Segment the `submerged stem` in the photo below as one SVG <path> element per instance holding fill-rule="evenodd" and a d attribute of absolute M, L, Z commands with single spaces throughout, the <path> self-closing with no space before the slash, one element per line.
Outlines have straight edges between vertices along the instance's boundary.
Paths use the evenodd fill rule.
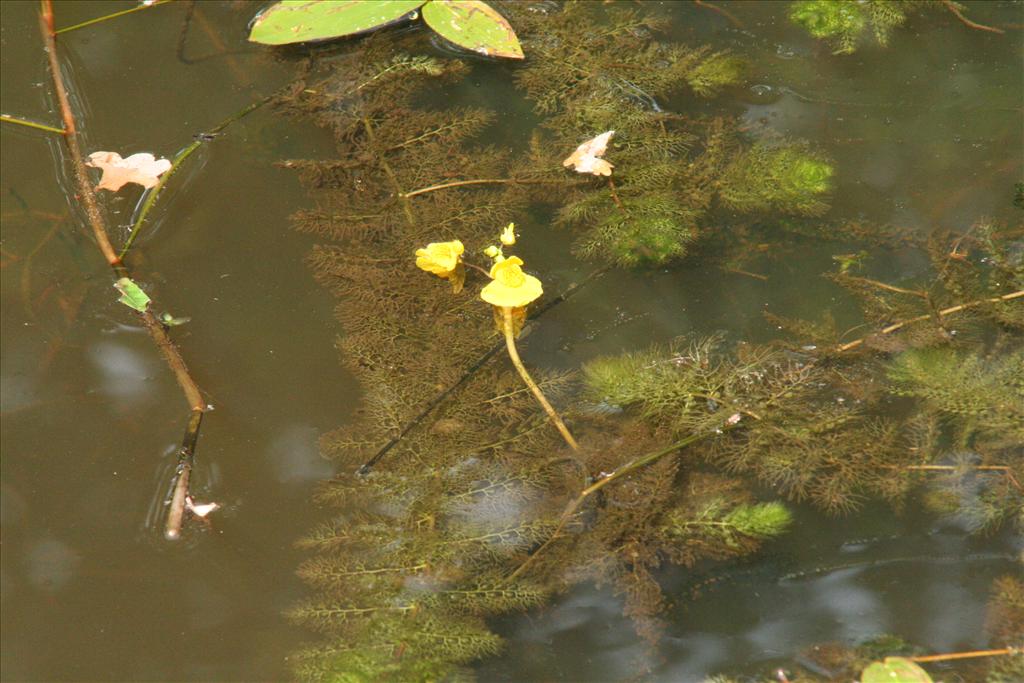
<path fill-rule="evenodd" d="M 558 184 L 565 181 L 558 179 L 547 180 L 543 179 L 529 179 L 501 178 L 499 179 L 479 179 L 456 181 L 429 186 L 405 193 L 399 193 L 399 198 L 408 198 L 444 189 L 473 185 L 486 184 Z"/>
<path fill-rule="evenodd" d="M 936 317 L 940 318 L 988 303 L 1001 303 L 1024 297 L 1024 289 L 997 297 L 977 300 L 954 306 L 894 323 L 882 329 L 874 334 L 881 335 L 890 334 L 908 325 L 933 319 Z M 875 335 L 869 335 L 859 339 L 839 345 L 836 351 L 843 352 L 857 347 Z"/>
<path fill-rule="evenodd" d="M 157 183 L 147 195 L 136 219 L 129 235 L 119 254 L 119 258 L 123 260 L 131 248 L 141 229 L 142 225 L 160 194 L 167 181 L 184 161 L 203 144 L 230 125 L 269 102 L 275 95 L 270 95 L 248 105 L 209 130 L 199 134 L 194 140 L 174 157 L 171 167 L 160 178 Z"/>
<path fill-rule="evenodd" d="M 171 0 L 156 0 L 146 4 L 141 4 L 135 7 L 105 15 L 70 26 L 53 31 L 55 35 L 68 32 L 119 17 L 125 15 L 158 6 L 158 5 L 167 4 Z"/>
<path fill-rule="evenodd" d="M 16 124 L 36 129 L 59 134 L 64 136 L 65 132 L 64 129 L 42 124 L 27 120 L 18 118 L 7 114 L 0 114 L 0 121 Z"/>
<path fill-rule="evenodd" d="M 515 345 L 512 315 L 512 307 L 502 306 L 503 328 L 508 354 L 521 377 L 562 435 L 565 440 L 573 450 L 579 450 L 578 444 L 560 417 L 547 400 L 543 393 L 529 374 L 521 360 Z"/>
<path fill-rule="evenodd" d="M 722 433 L 733 428 L 735 424 L 726 423 L 718 432 L 705 432 L 692 434 L 661 449 L 644 455 L 626 463 L 610 473 L 603 476 L 594 483 L 583 489 L 579 495 L 568 503 L 549 538 L 528 557 L 520 565 L 509 577 L 510 582 L 522 575 L 528 567 L 546 548 L 554 542 L 569 521 L 588 497 L 614 481 L 686 446 L 713 434 Z"/>
<path fill-rule="evenodd" d="M 106 221 L 96 199 L 95 190 L 89 180 L 77 136 L 77 127 L 61 71 L 56 48 L 52 0 L 41 0 L 40 27 L 54 89 L 65 127 L 64 141 L 70 155 L 77 189 L 76 198 L 83 204 L 98 247 L 117 278 L 130 277 L 130 272 L 114 250 L 109 239 Z M 172 498 L 165 535 L 168 539 L 178 538 L 188 489 L 190 472 L 202 416 L 205 406 L 199 389 L 177 348 L 170 339 L 165 328 L 152 313 L 155 303 L 148 310 L 137 313 L 175 377 L 189 405 L 190 417 L 179 458 L 175 487 L 175 494 Z"/>

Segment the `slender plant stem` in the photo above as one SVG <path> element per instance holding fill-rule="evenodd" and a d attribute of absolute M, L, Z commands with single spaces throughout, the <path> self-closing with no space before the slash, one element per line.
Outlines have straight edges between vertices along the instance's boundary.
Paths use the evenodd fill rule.
<path fill-rule="evenodd" d="M 1005 34 L 1005 30 L 977 23 L 964 16 L 955 3 L 950 0 L 943 0 L 943 5 L 963 23 L 970 28 L 998 34 Z"/>
<path fill-rule="evenodd" d="M 36 129 L 63 135 L 65 134 L 65 130 L 63 129 L 22 119 L 6 114 L 0 114 L 0 121 L 8 123 L 16 124 Z"/>
<path fill-rule="evenodd" d="M 558 179 L 547 180 L 541 179 L 527 179 L 502 178 L 498 179 L 480 179 L 456 181 L 429 186 L 405 193 L 399 193 L 398 197 L 405 198 L 409 198 L 420 195 L 449 188 L 485 184 L 558 184 L 565 181 Z"/>
<path fill-rule="evenodd" d="M 426 407 L 403 427 L 397 436 L 393 437 L 355 472 L 360 476 L 368 474 L 376 464 L 435 409 L 459 388 L 467 382 L 493 357 L 505 346 L 503 341 L 484 352 L 461 376 L 456 382 L 445 389 L 429 402 Z M 590 273 L 581 281 L 570 285 L 565 291 L 536 310 L 527 319 L 535 320 L 552 308 L 564 302 L 576 294 L 588 283 L 604 275 L 608 269 L 600 268 Z"/>
<path fill-rule="evenodd" d="M 620 478 L 684 447 L 709 436 L 712 432 L 705 432 L 690 435 L 663 448 L 630 461 L 621 466 L 611 473 L 604 475 L 595 482 L 581 491 L 579 495 L 568 503 L 549 538 L 528 557 L 519 566 L 508 578 L 510 582 L 522 575 L 525 571 L 547 547 L 557 540 L 561 532 L 577 511 L 590 496 Z M 731 429 L 734 425 L 727 424 L 721 428 L 722 432 Z"/>
<path fill-rule="evenodd" d="M 733 25 L 742 30 L 746 30 L 744 24 L 733 15 L 733 14 L 721 7 L 707 3 L 702 0 L 693 0 L 695 5 L 711 10 L 718 13 L 728 19 Z"/>
<path fill-rule="evenodd" d="M 503 320 L 503 328 L 507 350 L 510 358 L 524 382 L 529 388 L 570 447 L 574 450 L 579 450 L 578 444 L 558 414 L 548 401 L 540 389 L 529 374 L 519 356 L 515 343 L 515 334 L 512 316 L 513 308 L 505 306 L 501 308 Z"/>
<path fill-rule="evenodd" d="M 113 13 L 82 22 L 77 24 L 59 29 L 54 31 L 55 35 L 62 34 L 112 19 L 122 16 L 168 3 L 171 0 L 156 0 L 148 4 L 141 4 L 135 7 Z"/>
<path fill-rule="evenodd" d="M 873 336 L 890 334 L 912 324 L 929 320 L 936 316 L 943 317 L 988 303 L 1001 303 L 1024 297 L 1024 289 L 1001 296 L 973 301 L 943 309 L 931 314 L 926 314 L 898 322 L 883 328 L 874 335 L 870 335 L 838 346 L 836 350 L 843 352 L 857 347 Z"/>
<path fill-rule="evenodd" d="M 1024 488 L 1014 475 L 1012 467 L 1005 465 L 983 465 L 969 466 L 965 468 L 951 465 L 907 465 L 905 466 L 894 465 L 885 467 L 886 469 L 916 471 L 931 472 L 954 472 L 962 469 L 966 469 L 972 471 L 985 471 L 1000 472 L 1004 475 L 1014 488 L 1024 491 Z"/>
<path fill-rule="evenodd" d="M 871 286 L 888 291 L 915 296 L 920 298 L 927 299 L 928 295 L 925 291 L 905 289 L 882 282 L 867 278 L 849 275 L 846 275 L 845 278 L 851 281 Z"/>
<path fill-rule="evenodd" d="M 123 260 L 131 248 L 141 229 L 142 225 L 156 201 L 166 183 L 184 161 L 200 147 L 228 126 L 244 117 L 272 100 L 275 95 L 270 95 L 248 105 L 209 130 L 196 136 L 194 140 L 177 154 L 172 161 L 171 168 L 162 175 L 155 186 L 148 192 L 128 237 L 119 253 L 119 258 Z"/>
<path fill-rule="evenodd" d="M 408 223 L 411 227 L 415 225 L 415 219 L 410 204 L 407 199 L 408 195 L 403 192 L 397 178 L 390 165 L 381 153 L 379 161 L 381 167 L 391 182 L 396 194 L 401 201 L 402 207 Z M 372 145 L 376 146 L 377 140 L 373 126 L 368 117 L 363 116 L 362 121 L 368 139 Z"/>
<path fill-rule="evenodd" d="M 910 657 L 906 658 L 915 662 L 927 662 L 946 661 L 971 658 L 1020 654 L 1020 648 L 1004 648 L 1002 649 L 994 649 L 952 653 Z"/>
<path fill-rule="evenodd" d="M 114 250 L 110 242 L 105 219 L 98 205 L 94 190 L 87 174 L 77 136 L 77 127 L 61 72 L 56 49 L 52 0 L 41 0 L 40 27 L 55 91 L 65 128 L 64 140 L 71 158 L 77 190 L 77 199 L 83 204 L 98 247 L 113 271 L 115 278 L 130 277 L 130 273 Z M 179 537 L 191 469 L 202 416 L 205 406 L 201 393 L 178 350 L 168 336 L 165 328 L 151 311 L 155 304 L 151 304 L 150 308 L 138 315 L 173 373 L 189 405 L 190 417 L 179 456 L 178 474 L 165 532 L 167 538 L 171 539 Z M 179 488 L 184 492 L 177 496 Z"/>
<path fill-rule="evenodd" d="M 621 210 L 625 210 L 624 209 L 623 205 L 617 193 L 613 179 L 609 175 L 608 179 L 608 185 L 610 192 L 612 198 L 617 207 Z"/>

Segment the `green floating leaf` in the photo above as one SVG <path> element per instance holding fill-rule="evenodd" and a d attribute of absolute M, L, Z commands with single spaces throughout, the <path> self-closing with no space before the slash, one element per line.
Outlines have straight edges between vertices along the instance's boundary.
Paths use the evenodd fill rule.
<path fill-rule="evenodd" d="M 284 0 L 275 4 L 259 15 L 254 22 L 249 37 L 250 41 L 271 45 L 280 45 L 347 36 L 378 28 L 397 20 L 423 5 L 426 0 Z"/>
<path fill-rule="evenodd" d="M 914 662 L 906 658 L 894 657 L 888 657 L 882 662 L 874 662 L 864 669 L 861 675 L 861 683 L 933 683 L 933 680 L 927 672 Z"/>
<path fill-rule="evenodd" d="M 112 285 L 122 294 L 118 301 L 139 312 L 146 312 L 151 300 L 145 292 L 135 283 L 130 278 L 122 277 Z"/>
<path fill-rule="evenodd" d="M 511 26 L 503 16 L 487 4 L 479 0 L 432 0 L 423 7 L 423 19 L 435 31 L 450 42 L 483 55 L 516 59 L 523 59 L 524 55 L 515 33 Z"/>

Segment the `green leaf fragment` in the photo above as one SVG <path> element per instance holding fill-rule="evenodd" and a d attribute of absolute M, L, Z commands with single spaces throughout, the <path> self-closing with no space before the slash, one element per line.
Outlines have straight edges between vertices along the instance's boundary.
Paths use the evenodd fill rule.
<path fill-rule="evenodd" d="M 152 299 L 135 283 L 130 278 L 122 277 L 113 285 L 121 294 L 119 302 L 139 312 L 145 313 Z"/>
<path fill-rule="evenodd" d="M 271 45 L 280 45 L 327 39 L 353 35 L 381 27 L 398 20 L 423 5 L 426 0 L 284 0 L 275 4 L 258 16 L 254 22 L 249 37 L 249 41 Z"/>
<path fill-rule="evenodd" d="M 189 317 L 175 317 L 170 314 L 171 313 L 165 312 L 160 315 L 160 320 L 162 324 L 168 327 L 180 326 L 190 322 L 191 318 Z"/>
<path fill-rule="evenodd" d="M 445 39 L 459 46 L 487 56 L 517 59 L 523 59 L 524 55 L 515 32 L 503 16 L 487 4 L 479 0 L 432 0 L 423 7 L 423 20 L 435 31 Z"/>
<path fill-rule="evenodd" d="M 861 675 L 861 683 L 933 683 L 933 680 L 927 672 L 914 662 L 908 659 L 899 657 L 888 657 L 882 662 L 874 662 L 864 669 Z"/>

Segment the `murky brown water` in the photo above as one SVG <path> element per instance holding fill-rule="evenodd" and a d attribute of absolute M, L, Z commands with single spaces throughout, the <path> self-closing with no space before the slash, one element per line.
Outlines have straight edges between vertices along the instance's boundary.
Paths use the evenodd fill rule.
<path fill-rule="evenodd" d="M 214 410 L 204 422 L 194 482 L 196 494 L 225 504 L 208 530 L 192 526 L 181 544 L 164 543 L 155 523 L 188 411 L 149 338 L 117 300 L 104 264 L 86 234 L 68 216 L 71 187 L 59 172 L 61 149 L 53 136 L 7 124 L 0 128 L 2 237 L 2 679 L 9 680 L 279 680 L 287 677 L 284 657 L 304 636 L 279 616 L 305 590 L 292 574 L 300 559 L 291 542 L 321 517 L 308 500 L 314 483 L 332 470 L 317 454 L 317 435 L 342 423 L 358 404 L 358 389 L 337 364 L 331 303 L 301 262 L 313 241 L 288 230 L 287 215 L 308 203 L 292 172 L 273 166 L 278 159 L 325 156 L 333 146 L 326 133 L 260 109 L 202 148 L 167 189 L 131 262 L 139 279 L 170 312 L 193 320 L 173 333 Z M 678 39 L 732 46 L 757 62 L 756 86 L 730 103 L 752 128 L 763 126 L 817 142 L 834 158 L 839 175 L 833 215 L 858 215 L 917 227 L 964 229 L 982 215 L 1015 222 L 1011 184 L 1022 177 L 1020 31 L 998 37 L 971 31 L 942 13 L 924 16 L 894 35 L 892 46 L 837 58 L 786 23 L 772 3 L 731 3 L 748 28 L 739 32 L 714 13 L 679 2 L 673 32 Z M 971 537 L 957 522 L 871 507 L 853 519 L 829 520 L 802 509 L 794 532 L 693 601 L 690 588 L 705 578 L 669 571 L 663 579 L 677 597 L 662 662 L 650 663 L 661 681 L 690 681 L 725 668 L 760 669 L 822 639 L 852 642 L 888 630 L 935 651 L 983 647 L 982 606 L 993 577 L 1012 570 L 1019 536 Z M 288 81 L 291 70 L 245 42 L 247 23 L 259 5 L 200 2 L 179 58 L 183 3 L 161 6 L 61 36 L 61 57 L 76 98 L 87 148 L 172 155 L 200 133 Z M 770 284 L 689 261 L 666 271 L 610 275 L 550 315 L 523 353 L 529 364 L 574 366 L 587 358 L 684 333 L 720 331 L 758 340 L 772 335 L 761 310 L 811 316 L 834 303 L 839 291 L 816 275 L 832 268 L 832 247 L 763 266 Z M 501 622 L 510 643 L 505 655 L 480 667 L 480 680 L 623 680 L 636 670 L 644 649 L 609 593 L 583 588 L 538 613 Z M 1 111 L 55 125 L 34 2 L 0 2 Z M 57 3 L 58 26 L 67 26 L 132 3 Z M 523 255 L 537 268 L 564 278 L 582 267 L 550 253 L 530 253 L 527 239 Z M 1021 4 L 995 1 L 971 8 L 977 18 L 1020 23 Z M 895 278 L 922 268 L 919 259 L 897 254 L 871 276 Z M 107 202 L 113 218 L 128 223 L 138 194 L 128 191 Z M 458 97 L 475 102 L 493 73 L 480 66 Z"/>

